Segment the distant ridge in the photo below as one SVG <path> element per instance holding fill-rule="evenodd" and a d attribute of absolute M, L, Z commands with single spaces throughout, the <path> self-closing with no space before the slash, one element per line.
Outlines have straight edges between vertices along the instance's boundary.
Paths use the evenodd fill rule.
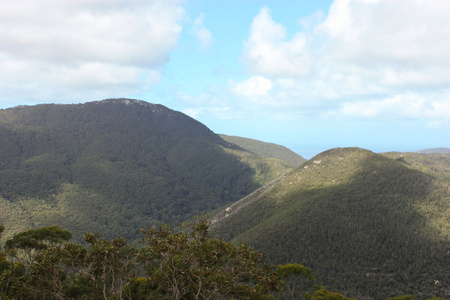
<path fill-rule="evenodd" d="M 281 159 L 296 168 L 298 167 L 306 161 L 306 159 L 289 149 L 283 146 L 272 143 L 263 142 L 258 140 L 247 138 L 235 136 L 231 136 L 220 134 L 219 136 L 223 138 L 224 140 L 237 145 L 251 152 L 264 157 Z"/>
<path fill-rule="evenodd" d="M 432 153 L 443 154 L 450 153 L 450 148 L 440 147 L 438 148 L 433 148 L 420 150 L 415 152 L 419 153 L 428 154 L 434 154 Z"/>

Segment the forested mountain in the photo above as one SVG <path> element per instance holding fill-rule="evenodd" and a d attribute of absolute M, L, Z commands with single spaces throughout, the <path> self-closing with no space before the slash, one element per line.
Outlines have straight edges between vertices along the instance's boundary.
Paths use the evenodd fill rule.
<path fill-rule="evenodd" d="M 298 167 L 307 160 L 304 158 L 287 148 L 283 146 L 271 143 L 268 143 L 252 139 L 241 137 L 235 136 L 231 136 L 220 134 L 220 135 L 224 140 L 239 146 L 251 152 L 263 157 L 280 159 L 286 162 L 294 167 Z"/>
<path fill-rule="evenodd" d="M 123 235 L 130 239 L 140 238 L 140 228 L 162 222 L 176 225 L 191 218 L 237 200 L 291 169 L 289 165 L 258 158 L 258 163 L 251 166 L 241 158 L 246 155 L 254 155 L 233 144 L 225 141 L 202 124 L 183 114 L 163 106 L 136 100 L 122 99 L 111 99 L 74 105 L 52 105 L 21 106 L 0 111 L 0 225 L 6 226 L 5 239 L 15 232 L 31 228 L 54 225 L 70 230 L 78 241 L 84 232 L 99 232 L 107 238 Z"/>
<path fill-rule="evenodd" d="M 213 230 L 215 235 L 235 242 L 243 241 L 263 252 L 267 260 L 279 263 L 296 262 L 311 268 L 315 277 L 328 288 L 359 299 L 384 299 L 398 295 L 415 295 L 419 300 L 434 296 L 448 298 L 450 291 L 449 273 L 450 259 L 450 230 L 449 226 L 450 212 L 450 156 L 446 154 L 435 155 L 388 153 L 382 155 L 358 148 L 338 148 L 321 153 L 278 181 L 257 191 L 234 204 L 213 218 Z"/>

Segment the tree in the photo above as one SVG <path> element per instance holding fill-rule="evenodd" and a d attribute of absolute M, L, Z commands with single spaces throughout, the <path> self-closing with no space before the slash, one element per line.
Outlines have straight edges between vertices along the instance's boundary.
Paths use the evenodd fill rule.
<path fill-rule="evenodd" d="M 57 226 L 50 226 L 30 230 L 18 233 L 13 238 L 6 241 L 5 245 L 5 249 L 11 261 L 6 269 L 1 273 L 0 284 L 2 288 L 2 293 L 13 295 L 14 298 L 25 298 L 37 291 L 34 287 L 40 281 L 35 281 L 36 277 L 32 275 L 35 268 L 39 261 L 37 258 L 48 248 L 69 240 L 73 236 L 70 232 Z M 55 270 L 50 270 L 50 266 L 46 266 L 46 271 L 51 273 L 43 273 L 40 275 L 55 277 Z"/>
<path fill-rule="evenodd" d="M 414 296 L 410 295 L 399 295 L 401 296 L 389 297 L 388 300 L 416 300 L 416 298 Z"/>
<path fill-rule="evenodd" d="M 117 238 L 110 241 L 104 239 L 98 234 L 85 233 L 84 239 L 89 246 L 88 248 L 72 243 L 63 243 L 51 246 L 44 251 L 38 254 L 28 268 L 29 272 L 25 288 L 43 296 L 50 296 L 55 299 L 66 299 L 68 294 L 98 298 L 110 299 L 115 297 L 120 298 L 128 280 L 133 276 L 136 250 L 128 244 L 124 238 Z M 77 275 L 68 277 L 68 272 Z"/>
<path fill-rule="evenodd" d="M 5 248 L 10 255 L 21 261 L 26 258 L 29 262 L 33 260 L 33 256 L 50 246 L 66 241 L 70 240 L 72 236 L 71 232 L 64 230 L 57 226 L 49 226 L 47 227 L 32 229 L 16 234 L 13 238 L 6 241 Z"/>
<path fill-rule="evenodd" d="M 6 242 L 5 246 L 12 261 L 8 266 L 9 270 L 3 270 L 0 281 L 4 294 L 9 294 L 19 298 L 28 293 L 32 295 L 39 295 L 43 298 L 50 297 L 54 299 L 65 299 L 69 289 L 71 293 L 85 294 L 90 297 L 109 299 L 115 296 L 120 298 L 124 287 L 134 271 L 134 266 L 136 250 L 128 244 L 124 238 L 117 238 L 110 241 L 104 239 L 98 234 L 85 233 L 84 240 L 90 246 L 87 248 L 81 245 L 68 242 L 71 237 L 71 233 L 56 226 L 50 226 L 31 230 L 19 233 Z M 0 263 L 3 267 L 2 253 L 0 251 Z M 67 276 L 71 274 L 76 276 Z"/>
<path fill-rule="evenodd" d="M 311 287 L 311 281 L 316 281 L 312 273 L 311 269 L 308 268 L 296 263 L 293 264 L 279 265 L 276 270 L 277 276 L 281 279 L 285 280 L 285 287 L 289 294 L 289 299 L 297 299 L 303 296 L 304 292 Z M 306 283 L 304 279 L 307 279 Z"/>
<path fill-rule="evenodd" d="M 357 300 L 353 298 L 348 298 L 341 294 L 336 292 L 331 292 L 327 290 L 322 286 L 318 285 L 316 285 L 312 288 L 316 289 L 312 295 L 308 294 L 309 293 L 305 294 L 304 298 L 307 300 Z"/>
<path fill-rule="evenodd" d="M 2 251 L 1 246 L 1 239 L 3 232 L 5 228 L 3 225 L 0 225 L 0 275 L 3 275 L 10 267 L 10 265 L 8 261 L 7 260 L 6 254 Z M 3 293 L 6 287 L 6 285 L 3 279 L 3 276 L 1 276 L 0 279 L 0 299 L 1 299 L 4 293 Z"/>
<path fill-rule="evenodd" d="M 208 232 L 209 224 L 206 219 L 197 219 L 183 229 L 189 228 L 190 232 L 183 231 L 175 232 L 171 227 L 161 226 L 157 229 L 149 228 L 143 230 L 145 247 L 139 252 L 139 259 L 144 265 L 148 278 L 157 283 L 161 290 L 162 296 L 172 299 L 214 299 L 220 297 L 228 297 L 232 296 L 246 299 L 272 291 L 282 291 L 283 283 L 276 273 L 275 267 L 262 262 L 262 256 L 252 249 L 243 244 L 235 245 L 210 237 Z"/>
<path fill-rule="evenodd" d="M 84 237 L 85 241 L 90 245 L 90 248 L 78 263 L 82 268 L 75 269 L 80 273 L 92 280 L 95 290 L 100 289 L 102 295 L 104 299 L 110 299 L 114 296 L 120 298 L 128 280 L 134 276 L 135 270 L 136 249 L 128 244 L 125 238 L 116 238 L 110 241 L 101 238 L 99 234 L 90 234 L 86 233 Z"/>

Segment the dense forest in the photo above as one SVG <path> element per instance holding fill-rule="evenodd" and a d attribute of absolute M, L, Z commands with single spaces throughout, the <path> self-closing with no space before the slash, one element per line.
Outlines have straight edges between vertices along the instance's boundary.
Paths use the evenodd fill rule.
<path fill-rule="evenodd" d="M 79 242 L 85 232 L 100 232 L 107 238 L 123 235 L 132 240 L 136 240 L 142 227 L 159 223 L 178 224 L 193 217 L 236 201 L 267 182 L 293 168 L 282 161 L 274 162 L 252 154 L 237 146 L 225 141 L 202 124 L 185 115 L 162 106 L 136 100 L 120 99 L 110 99 L 102 101 L 73 105 L 50 105 L 22 106 L 0 111 L 0 221 L 7 229 L 5 236 L 27 229 L 56 224 L 71 231 Z M 242 156 L 253 157 L 251 166 Z"/>
<path fill-rule="evenodd" d="M 444 155 L 427 156 L 423 154 L 405 154 L 393 153 L 382 155 L 358 148 L 331 149 L 315 157 L 271 186 L 230 206 L 227 210 L 218 214 L 212 228 L 216 235 L 235 242 L 243 241 L 263 252 L 268 261 L 280 263 L 295 261 L 313 269 L 317 279 L 328 287 L 350 297 L 361 299 L 383 299 L 401 294 L 412 294 L 421 299 L 434 296 L 448 297 L 450 292 L 449 273 L 450 258 L 448 250 L 450 246 L 449 233 L 450 202 L 449 157 Z"/>

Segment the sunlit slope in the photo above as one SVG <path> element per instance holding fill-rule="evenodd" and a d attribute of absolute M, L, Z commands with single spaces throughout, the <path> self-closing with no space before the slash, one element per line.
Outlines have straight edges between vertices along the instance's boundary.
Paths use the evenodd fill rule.
<path fill-rule="evenodd" d="M 444 296 L 444 290 L 449 288 L 448 276 L 449 216 L 450 184 L 445 179 L 425 173 L 402 162 L 358 148 L 331 149 L 318 155 L 271 186 L 266 187 L 230 207 L 227 212 L 222 212 L 213 220 L 215 233 L 219 236 L 236 241 L 243 241 L 264 252 L 267 259 L 277 263 L 298 262 L 312 268 L 319 281 L 333 289 L 354 297 L 372 297 L 380 299 L 401 294 Z"/>

